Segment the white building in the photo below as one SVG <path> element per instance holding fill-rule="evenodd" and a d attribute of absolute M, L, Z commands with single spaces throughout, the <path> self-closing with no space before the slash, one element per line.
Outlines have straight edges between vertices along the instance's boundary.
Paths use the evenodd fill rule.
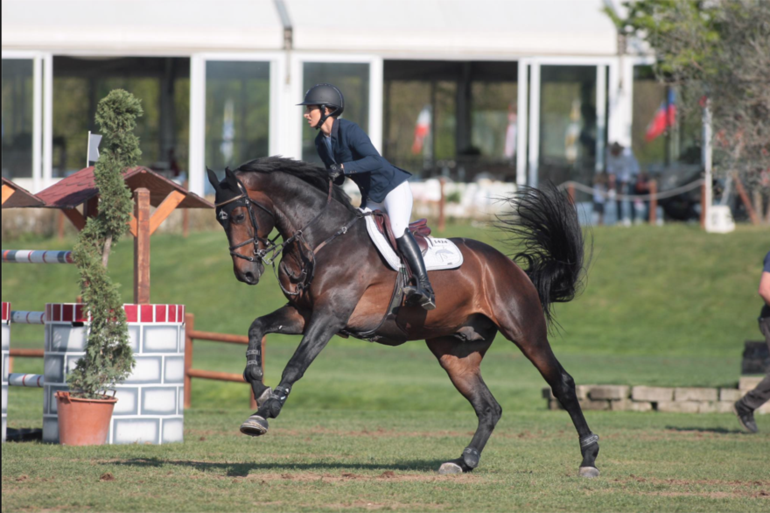
<path fill-rule="evenodd" d="M 483 172 L 521 183 L 537 184 L 539 179 L 589 181 L 594 170 L 602 169 L 607 141 L 631 145 L 642 163 L 668 158 L 672 145 L 666 138 L 645 146 L 643 132 L 666 93 L 649 76 L 650 57 L 618 46 L 626 46 L 602 8 L 611 0 L 253 0 L 2 0 L 2 71 L 3 175 L 35 192 L 86 164 L 86 131 L 98 131 L 93 119 L 97 101 L 115 86 L 128 89 L 143 100 L 145 115 L 138 128 L 144 154 L 143 164 L 171 174 L 188 173 L 192 192 L 204 193 L 206 165 L 218 170 L 252 158 L 275 154 L 314 160 L 313 132 L 302 123 L 300 102 L 307 87 L 322 81 L 339 85 L 346 97 L 345 117 L 360 123 L 383 154 L 398 165 L 425 176 L 445 172 L 464 180 Z M 433 128 L 422 144 L 414 142 L 415 122 L 423 109 Z"/>

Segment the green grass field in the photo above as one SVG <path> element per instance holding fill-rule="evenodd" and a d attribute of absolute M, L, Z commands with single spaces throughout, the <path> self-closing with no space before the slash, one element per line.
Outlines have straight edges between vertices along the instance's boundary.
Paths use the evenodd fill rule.
<path fill-rule="evenodd" d="M 480 468 L 469 475 L 440 477 L 434 472 L 442 461 L 457 457 L 476 427 L 474 412 L 454 388 L 421 341 L 394 348 L 335 338 L 310 368 L 266 437 L 255 439 L 238 435 L 237 428 L 248 413 L 248 391 L 244 385 L 194 380 L 192 409 L 187 411 L 184 445 L 72 448 L 30 443 L 7 443 L 2 450 L 2 511 L 209 511 L 268 508 L 272 511 L 343 511 L 376 510 L 433 511 L 768 511 L 770 500 L 767 456 L 770 452 L 770 418 L 758 417 L 761 435 L 742 435 L 733 415 L 587 412 L 588 423 L 603 438 L 598 463 L 603 476 L 591 481 L 576 478 L 579 453 L 574 430 L 565 412 L 548 412 L 539 391 L 546 383 L 511 343 L 499 336 L 482 365 L 485 380 L 505 412 L 483 455 Z M 738 381 L 743 340 L 760 338 L 755 323 L 760 304 L 756 291 L 763 256 L 770 246 L 770 232 L 744 227 L 730 235 L 708 235 L 689 225 L 594 229 L 594 258 L 585 292 L 573 302 L 556 308 L 563 331 L 550 337 L 556 354 L 578 383 L 710 386 L 732 386 Z M 188 239 L 161 233 L 152 238 L 152 301 L 183 303 L 196 315 L 196 329 L 245 334 L 252 319 L 286 303 L 271 275 L 254 288 L 235 281 L 223 233 L 195 233 Z M 40 310 L 45 302 L 72 302 L 78 293 L 74 267 L 3 265 L 3 298 L 19 310 Z M 194 367 L 241 373 L 244 361 L 242 346 L 196 342 Z M 11 389 L 8 422 L 11 427 L 41 427 L 42 391 Z M 299 338 L 269 336 L 266 357 L 267 383 L 275 385 Z M 131 242 L 120 243 L 110 265 L 127 301 L 131 301 Z M 445 235 L 479 238 L 502 248 L 496 230 L 463 225 L 450 227 Z M 13 326 L 13 347 L 43 347 L 40 327 Z M 68 248 L 73 241 L 3 241 L 6 248 Z M 41 361 L 16 359 L 15 371 L 41 372 Z"/>

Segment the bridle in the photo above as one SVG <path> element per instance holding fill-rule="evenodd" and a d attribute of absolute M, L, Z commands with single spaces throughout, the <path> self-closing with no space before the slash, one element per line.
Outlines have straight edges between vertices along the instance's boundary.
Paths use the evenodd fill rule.
<path fill-rule="evenodd" d="M 309 244 L 304 237 L 304 233 L 315 223 L 327 209 L 331 203 L 333 187 L 333 179 L 329 176 L 329 188 L 326 202 L 323 208 L 303 227 L 279 244 L 274 243 L 282 234 L 277 234 L 272 240 L 264 237 L 259 236 L 259 229 L 253 205 L 265 211 L 275 220 L 275 214 L 269 209 L 249 196 L 246 189 L 241 180 L 236 178 L 240 195 L 214 205 L 217 208 L 232 204 L 234 208 L 246 206 L 254 234 L 248 240 L 229 247 L 229 252 L 233 256 L 252 262 L 271 265 L 276 275 L 275 261 L 284 251 L 288 245 L 297 241 L 310 248 Z M 340 235 L 345 234 L 352 225 L 366 214 L 359 213 L 354 218 L 310 252 L 312 259 L 319 250 Z M 296 292 L 288 291 L 278 282 L 285 294 L 299 295 L 302 289 L 307 288 L 312 277 L 312 266 L 309 274 L 305 268 L 299 273 L 305 277 L 302 283 L 298 283 Z M 253 256 L 246 256 L 239 254 L 236 250 L 253 243 Z M 263 244 L 263 248 L 259 249 L 259 243 Z"/>

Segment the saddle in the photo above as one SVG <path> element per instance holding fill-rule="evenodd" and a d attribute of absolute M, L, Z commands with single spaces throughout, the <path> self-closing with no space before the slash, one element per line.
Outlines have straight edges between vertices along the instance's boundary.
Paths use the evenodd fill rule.
<path fill-rule="evenodd" d="M 401 255 L 397 245 L 395 236 L 394 236 L 388 214 L 379 210 L 374 210 L 372 215 L 379 230 L 389 242 L 396 254 Z M 408 228 L 412 233 L 423 255 L 424 256 L 429 247 L 429 243 L 426 239 L 431 233 L 431 229 L 427 224 L 427 219 L 423 218 L 409 224 Z"/>

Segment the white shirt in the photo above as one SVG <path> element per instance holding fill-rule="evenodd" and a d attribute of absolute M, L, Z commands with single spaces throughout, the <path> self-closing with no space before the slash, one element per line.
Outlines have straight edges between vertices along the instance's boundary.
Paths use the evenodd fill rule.
<path fill-rule="evenodd" d="M 620 155 L 615 156 L 608 150 L 606 159 L 607 173 L 614 174 L 619 182 L 631 182 L 633 178 L 639 173 L 639 165 L 630 148 L 624 148 Z"/>

